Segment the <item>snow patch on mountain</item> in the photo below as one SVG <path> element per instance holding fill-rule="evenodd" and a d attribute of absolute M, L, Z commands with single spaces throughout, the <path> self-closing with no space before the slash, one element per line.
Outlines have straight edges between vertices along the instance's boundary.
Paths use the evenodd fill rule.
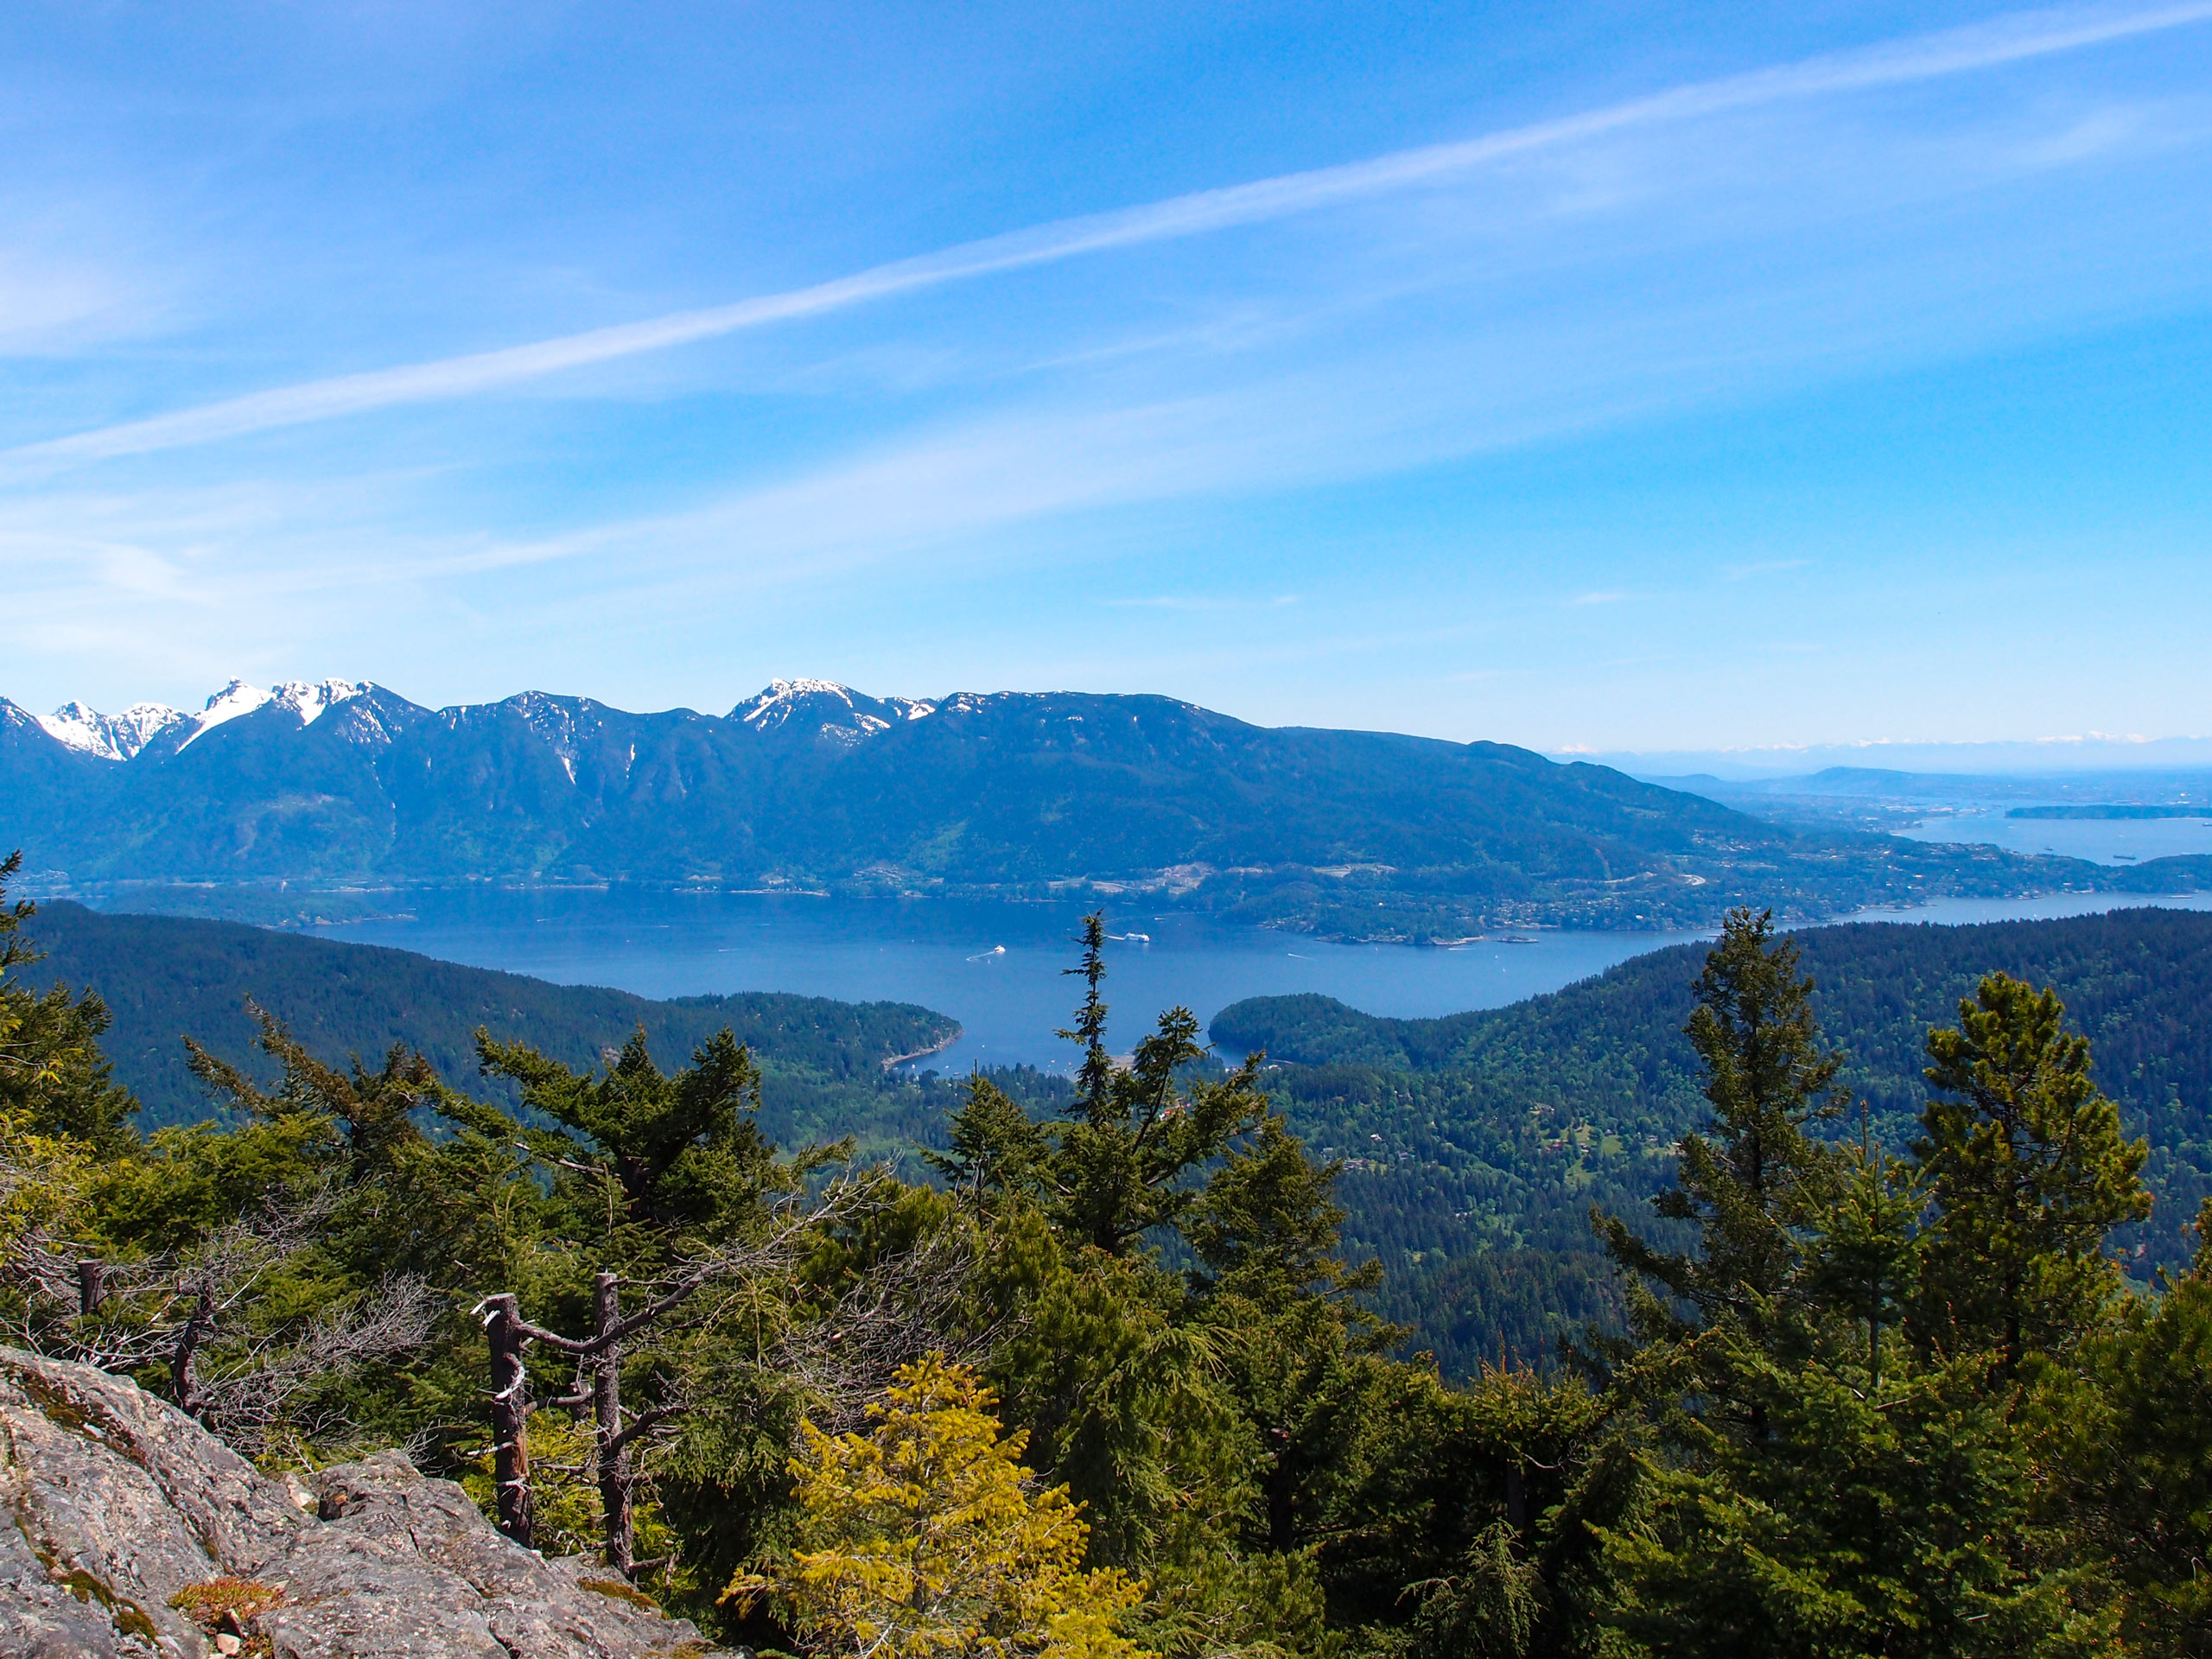
<path fill-rule="evenodd" d="M 507 700 L 507 706 L 515 709 L 530 729 L 553 750 L 571 785 L 575 784 L 577 774 L 579 712 L 592 706 L 585 701 L 532 691 L 522 693 Z"/>
<path fill-rule="evenodd" d="M 397 734 L 379 715 L 379 707 L 394 702 L 371 683 L 334 679 L 283 682 L 265 690 L 235 677 L 207 698 L 200 711 L 185 712 L 153 702 L 136 704 L 121 715 L 105 715 L 82 702 L 71 702 L 48 716 L 22 715 L 71 750 L 118 762 L 134 760 L 158 739 L 168 738 L 157 753 L 178 753 L 218 727 L 272 705 L 287 709 L 304 728 L 339 705 L 360 700 L 349 734 L 373 747 L 388 746 Z M 728 717 L 765 736 L 785 730 L 834 748 L 853 749 L 893 728 L 945 711 L 969 711 L 984 701 L 966 695 L 942 702 L 899 697 L 874 697 L 831 680 L 781 677 L 731 709 Z M 592 724 L 598 709 L 588 700 L 556 697 L 532 692 L 506 701 L 554 750 L 572 780 L 577 774 L 585 725 Z M 441 714 L 449 726 L 465 718 L 471 710 L 454 708 Z"/>
<path fill-rule="evenodd" d="M 781 729 L 794 721 L 818 723 L 816 736 L 820 740 L 850 747 L 899 723 L 924 718 L 936 711 L 931 703 L 898 697 L 877 698 L 859 693 L 838 683 L 809 678 L 777 679 L 754 697 L 736 704 L 729 716 L 763 734 Z"/>
<path fill-rule="evenodd" d="M 191 718 L 194 728 L 178 747 L 179 752 L 216 727 L 259 709 L 270 701 L 271 693 L 248 685 L 245 682 L 235 678 L 207 699 L 203 712 Z"/>
<path fill-rule="evenodd" d="M 51 716 L 36 716 L 36 721 L 48 734 L 72 749 L 118 761 L 131 760 L 156 736 L 187 718 L 181 712 L 163 704 L 143 702 L 136 704 L 119 715 L 105 715 L 77 700 L 60 707 Z"/>
<path fill-rule="evenodd" d="M 211 729 L 272 703 L 293 713 L 303 725 L 310 724 L 330 708 L 370 690 L 369 684 L 328 678 L 319 683 L 284 682 L 265 691 L 235 678 L 207 699 L 203 713 L 191 717 L 195 729 L 177 746 L 180 753 Z"/>
<path fill-rule="evenodd" d="M 337 705 L 365 694 L 372 688 L 368 683 L 355 683 L 327 678 L 319 683 L 284 682 L 272 689 L 269 700 L 296 713 L 303 724 L 312 724 L 322 713 Z"/>
<path fill-rule="evenodd" d="M 817 700 L 830 700 L 842 704 L 848 711 L 855 708 L 855 695 L 850 689 L 836 683 L 809 678 L 776 679 L 753 698 L 739 703 L 731 710 L 731 716 L 760 731 L 772 730 L 781 727 Z"/>

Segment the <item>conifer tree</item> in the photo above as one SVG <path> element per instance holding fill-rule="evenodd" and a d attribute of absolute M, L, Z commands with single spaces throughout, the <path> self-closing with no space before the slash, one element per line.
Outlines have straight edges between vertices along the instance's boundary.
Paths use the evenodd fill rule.
<path fill-rule="evenodd" d="M 1047 1127 L 1033 1120 L 1022 1107 L 978 1071 L 969 1077 L 965 1101 L 953 1116 L 948 1135 L 949 1153 L 925 1152 L 925 1162 L 956 1188 L 977 1198 L 1033 1197 L 1048 1177 L 1052 1143 Z"/>
<path fill-rule="evenodd" d="M 1020 1462 L 1027 1434 L 1001 1435 L 993 1394 L 965 1370 L 938 1357 L 901 1368 L 885 1399 L 870 1407 L 871 1431 L 832 1436 L 805 1422 L 791 1466 L 801 1513 L 798 1546 L 769 1573 L 741 1573 L 725 1592 L 730 1598 L 774 1597 L 815 1651 L 860 1659 L 929 1659 L 929 1656 L 994 1656 L 995 1659 L 1144 1659 L 1118 1628 L 1145 1589 L 1114 1568 L 1083 1569 L 1088 1527 L 1064 1487 L 1044 1488 Z"/>
<path fill-rule="evenodd" d="M 1818 1217 L 1812 1230 L 1804 1281 L 1806 1299 L 1817 1306 L 1834 1310 L 1865 1326 L 1870 1394 L 1879 1398 L 1883 1338 L 1901 1319 L 1918 1279 L 1920 1237 L 1916 1224 L 1924 1206 L 1912 1171 L 1862 1137 L 1831 1199 Z"/>
<path fill-rule="evenodd" d="M 1084 1045 L 1084 1059 L 1077 1076 L 1076 1103 L 1072 1110 L 1090 1118 L 1107 1111 L 1113 1068 L 1104 1041 L 1108 1008 L 1099 992 L 1105 972 L 1103 912 L 1094 912 L 1083 918 L 1083 957 L 1077 967 L 1061 970 L 1064 976 L 1082 976 L 1086 992 L 1072 1028 L 1058 1030 L 1056 1036 Z"/>
<path fill-rule="evenodd" d="M 2140 1160 L 2119 1143 L 2116 1117 L 2091 1100 L 2086 1047 L 2059 1034 L 2056 1001 L 1993 977 L 1967 1033 L 1931 1033 L 1929 1082 L 1974 1096 L 1932 1106 L 1916 1168 L 1901 1168 L 1863 1140 L 1855 1159 L 1790 1146 L 1789 1114 L 1765 1139 L 1766 1158 L 1717 1156 L 1704 1166 L 1736 1173 L 1792 1167 L 1780 1205 L 1764 1208 L 1727 1190 L 1704 1211 L 1747 1298 L 1688 1341 L 1655 1344 L 1637 1358 L 1666 1379 L 1656 1434 L 1664 1456 L 1642 1456 L 1636 1500 L 1600 1525 L 1612 1580 L 1601 1621 L 1649 1652 L 1691 1656 L 1936 1656 L 2112 1652 L 2120 1616 L 2067 1517 L 2051 1513 L 2045 1454 L 2012 1389 L 1989 1384 L 2008 1365 L 2002 1294 L 1944 1327 L 1949 1344 L 1883 1341 L 1883 1330 L 1908 1317 L 1921 1327 L 1933 1287 L 2018 1263 L 2018 1284 L 2096 1289 L 2075 1274 L 2108 1225 Z M 2103 1179 L 2020 1179 L 2054 1160 L 2011 1151 L 2044 1140 L 1993 1128 L 2009 1112 L 2014 1123 L 2064 1122 Z M 1808 1052 L 1809 1020 L 1791 1018 L 1770 1052 Z M 1826 1084 L 1833 1069 L 1800 1061 L 1799 1077 Z M 1756 1090 L 1713 1088 L 1714 1103 L 1750 1097 Z M 1681 1294 L 1697 1301 L 1698 1276 L 1682 1274 Z"/>
<path fill-rule="evenodd" d="M 1198 1021 L 1188 1008 L 1175 1007 L 1160 1015 L 1155 1030 L 1139 1043 L 1127 1069 L 1115 1067 L 1104 1045 L 1106 1007 L 1098 992 L 1104 972 L 1103 916 L 1086 917 L 1081 966 L 1087 991 L 1074 1028 L 1058 1034 L 1084 1045 L 1077 1088 L 1052 1157 L 1050 1207 L 1056 1221 L 1075 1238 L 1110 1255 L 1122 1255 L 1153 1229 L 1175 1223 L 1198 1199 L 1187 1176 L 1222 1154 L 1236 1137 L 1257 1127 L 1268 1111 L 1254 1059 L 1221 1080 L 1194 1079 L 1186 1090 L 1179 1079 L 1208 1052 L 1198 1043 Z"/>
<path fill-rule="evenodd" d="M 1758 1440 L 1729 1433 L 1707 1416 L 1685 1412 L 1671 1423 L 1669 1456 L 1646 1460 L 1635 1503 L 1601 1529 L 1611 1573 L 1600 1623 L 1634 1642 L 1629 1651 L 1676 1659 L 1979 1659 L 2019 1654 L 2115 1654 L 2111 1601 L 2069 1561 L 2069 1541 L 2039 1516 L 2043 1473 L 1976 1356 L 1923 1367 L 1904 1357 L 1877 1403 L 1859 1366 L 1783 1360 L 1741 1341 L 1722 1344 L 1736 1397 L 1758 1401 L 1766 1429 Z"/>
<path fill-rule="evenodd" d="M 2110 1550 L 2126 1596 L 2126 1629 L 2139 1652 L 2194 1659 L 2212 1657 L 2212 1199 L 2205 1201 L 2195 1223 L 2200 1243 L 2193 1264 L 2153 1301 L 2134 1303 L 2100 1361 L 2110 1420 L 2084 1438 L 2089 1478 L 2076 1488 L 2076 1499 L 2096 1516 L 2098 1541 Z"/>
<path fill-rule="evenodd" d="M 1676 1185 L 1653 1201 L 1661 1216 L 1697 1225 L 1700 1247 L 1695 1253 L 1662 1252 L 1635 1236 L 1618 1217 L 1600 1217 L 1596 1224 L 1611 1255 L 1672 1298 L 1688 1303 L 1706 1324 L 1723 1317 L 1762 1325 L 1794 1272 L 1800 1248 L 1797 1232 L 1835 1182 L 1839 1156 L 1806 1134 L 1806 1126 L 1839 1110 L 1840 1054 L 1823 1049 L 1811 1004 L 1812 981 L 1798 972 L 1798 950 L 1792 941 L 1774 944 L 1771 912 L 1730 912 L 1696 986 L 1697 1005 L 1685 1030 L 1704 1065 L 1711 1118 L 1708 1131 L 1685 1135 L 1679 1147 Z"/>
<path fill-rule="evenodd" d="M 111 1023 L 107 1007 L 94 990 L 73 995 L 68 987 L 56 984 L 41 995 L 21 982 L 21 971 L 43 957 L 22 935 L 22 924 L 36 912 L 28 899 L 8 904 L 5 893 L 22 867 L 19 850 L 0 861 L 0 1114 L 16 1134 L 66 1137 L 111 1159 L 130 1149 L 138 1139 L 129 1121 L 137 1104 L 128 1091 L 118 1087 L 98 1044 Z"/>
<path fill-rule="evenodd" d="M 1781 1299 L 1785 1314 L 1758 1331 L 1726 1321 L 1680 1347 L 1656 1430 L 1663 1456 L 1643 1455 L 1633 1501 L 1597 1521 L 1611 1578 L 1599 1620 L 1652 1654 L 1782 1659 L 2111 1653 L 2117 1615 L 2066 1524 L 2054 1524 L 2035 1433 L 2016 1419 L 2009 1391 L 1989 1387 L 1992 1355 L 1926 1356 L 1893 1334 L 1912 1296 L 1926 1234 L 1916 1226 L 1924 1205 L 1911 1171 L 1864 1142 L 1804 1224 L 1799 1262 Z M 1668 1376 L 1665 1343 L 1638 1356 Z"/>
<path fill-rule="evenodd" d="M 330 1157 L 345 1182 L 356 1185 L 390 1170 L 406 1150 L 424 1145 L 424 1136 L 413 1120 L 418 1112 L 435 1109 L 448 1097 L 435 1070 L 420 1053 L 395 1043 L 379 1071 L 370 1072 L 357 1057 L 345 1071 L 320 1062 L 269 1012 L 249 1001 L 248 1011 L 260 1028 L 254 1045 L 282 1066 L 281 1080 L 274 1090 L 262 1089 L 242 1069 L 210 1053 L 194 1039 L 186 1038 L 192 1072 L 225 1109 L 269 1123 L 288 1117 L 321 1117 L 340 1142 Z"/>
<path fill-rule="evenodd" d="M 1346 1213 L 1332 1192 L 1340 1166 L 1314 1164 L 1279 1115 L 1270 1111 L 1262 1118 L 1249 1144 L 1232 1148 L 1205 1185 L 1184 1224 L 1183 1231 L 1204 1270 L 1193 1277 L 1208 1288 L 1228 1289 L 1267 1304 L 1320 1290 L 1369 1287 L 1379 1279 L 1379 1271 L 1349 1271 L 1337 1257 L 1338 1229 Z"/>
<path fill-rule="evenodd" d="M 1916 1321 L 1922 1338 L 1948 1353 L 1993 1348 L 2008 1376 L 2031 1353 L 2056 1351 L 2085 1334 L 2118 1286 L 2118 1268 L 2101 1253 L 2111 1228 L 2148 1213 L 2151 1199 L 2139 1178 L 2148 1143 L 2124 1138 L 2117 1106 L 2093 1083 L 2088 1040 L 2064 1033 L 2059 997 L 2000 973 L 1982 979 L 1974 1001 L 1960 1002 L 1960 1027 L 1930 1031 L 1925 1077 L 1933 1092 L 1913 1154 L 1936 1212 L 1924 1249 Z"/>
<path fill-rule="evenodd" d="M 762 1190 L 784 1179 L 772 1145 L 757 1126 L 761 1081 L 759 1067 L 726 1027 L 693 1052 L 691 1066 L 667 1075 L 652 1061 L 641 1026 L 601 1075 L 579 1074 L 524 1044 L 497 1042 L 480 1028 L 476 1045 L 484 1071 L 517 1080 L 526 1104 L 557 1122 L 568 1133 L 539 1139 L 549 1164 L 603 1187 L 618 1226 L 627 1226 L 647 1249 L 682 1232 L 718 1241 L 757 1216 Z"/>

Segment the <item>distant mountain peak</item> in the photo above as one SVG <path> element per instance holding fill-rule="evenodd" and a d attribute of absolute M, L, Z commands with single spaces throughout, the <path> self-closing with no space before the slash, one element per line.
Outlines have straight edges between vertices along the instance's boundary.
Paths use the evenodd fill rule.
<path fill-rule="evenodd" d="M 305 725 L 311 724 L 328 709 L 371 690 L 370 683 L 330 679 L 313 683 L 302 681 L 283 682 L 265 691 L 235 677 L 207 699 L 202 714 L 191 717 L 196 728 L 177 746 L 180 752 L 215 727 L 271 704 L 289 709 Z"/>
<path fill-rule="evenodd" d="M 217 726 L 272 704 L 287 709 L 307 726 L 331 708 L 375 690 L 372 684 L 334 679 L 283 682 L 265 690 L 235 677 L 207 698 L 200 713 L 187 713 L 162 703 L 139 702 L 118 715 L 104 715 L 79 700 L 65 703 L 50 715 L 31 717 L 46 734 L 71 750 L 118 762 L 131 760 L 156 739 L 174 730 L 183 729 L 177 753 Z"/>
<path fill-rule="evenodd" d="M 776 677 L 747 704 L 758 712 L 815 697 L 830 697 L 853 707 L 856 695 L 851 688 L 836 682 L 806 677 L 789 678 Z"/>
<path fill-rule="evenodd" d="M 374 687 L 368 682 L 357 683 L 332 678 L 315 683 L 287 682 L 272 688 L 270 701 L 296 713 L 304 724 L 311 724 L 324 711 L 371 691 Z"/>
<path fill-rule="evenodd" d="M 754 696 L 735 705 L 729 717 L 765 735 L 794 727 L 800 731 L 811 725 L 817 739 L 849 747 L 899 723 L 921 719 L 935 712 L 935 704 L 903 698 L 875 698 L 835 682 L 808 678 L 777 679 Z"/>
<path fill-rule="evenodd" d="M 103 715 L 80 701 L 73 701 L 56 709 L 51 716 L 35 716 L 36 722 L 50 735 L 70 748 L 118 762 L 132 759 L 154 737 L 188 717 L 164 704 L 141 702 L 118 715 Z"/>

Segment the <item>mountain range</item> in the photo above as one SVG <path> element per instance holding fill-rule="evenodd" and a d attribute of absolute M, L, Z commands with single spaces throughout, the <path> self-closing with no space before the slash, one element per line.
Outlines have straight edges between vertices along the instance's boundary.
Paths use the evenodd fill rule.
<path fill-rule="evenodd" d="M 373 683 L 329 680 L 260 690 L 233 681 L 193 714 L 148 703 L 108 716 L 75 702 L 41 717 L 0 699 L 0 848 L 22 848 L 29 891 L 97 897 L 129 884 L 299 884 L 309 887 L 603 882 L 1001 897 L 1140 893 L 1343 938 L 1438 939 L 1525 923 L 1656 927 L 1708 923 L 1726 904 L 1752 901 L 1807 918 L 1913 896 L 2109 887 L 2169 891 L 2212 879 L 2212 861 L 2164 861 L 2128 869 L 1780 826 L 1703 798 L 1503 744 L 1251 724 L 1164 696 L 965 692 L 927 700 L 870 696 L 825 681 L 782 679 L 718 717 L 686 709 L 634 715 L 582 697 L 528 692 L 494 703 L 426 709 Z"/>

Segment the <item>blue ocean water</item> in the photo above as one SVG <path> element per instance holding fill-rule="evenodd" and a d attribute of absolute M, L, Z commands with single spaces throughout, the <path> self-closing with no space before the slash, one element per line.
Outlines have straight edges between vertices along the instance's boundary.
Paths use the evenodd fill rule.
<path fill-rule="evenodd" d="M 2054 854 L 2107 864 L 2117 864 L 2177 855 L 2212 854 L 2212 817 L 2151 819 L 2039 819 L 2008 817 L 2006 807 L 1999 805 L 1932 816 L 1923 823 L 1896 832 L 1908 838 L 1932 842 L 1992 845 L 2022 855 Z"/>
<path fill-rule="evenodd" d="M 408 949 L 444 959 L 571 983 L 607 985 L 655 997 L 761 989 L 923 1004 L 961 1020 L 960 1040 L 924 1064 L 957 1072 L 974 1064 L 1029 1064 L 1064 1070 L 1074 1050 L 1052 1033 L 1069 1022 L 1079 987 L 1062 971 L 1074 963 L 1083 906 L 841 900 L 785 895 L 478 889 L 407 893 L 408 915 L 322 929 L 330 937 Z M 1207 1021 L 1223 1007 L 1248 996 L 1313 990 L 1380 1015 L 1421 1017 L 1503 1005 L 1588 977 L 1631 957 L 1699 935 L 1534 930 L 1451 948 L 1332 944 L 1192 914 L 1136 908 L 1109 912 L 1108 996 L 1116 1049 L 1129 1046 L 1162 1008 L 1182 1004 Z M 2073 894 L 2038 899 L 1948 901 L 1867 918 L 1955 923 L 2081 913 L 2114 907 L 2112 895 Z M 2212 909 L 2212 894 L 2155 902 Z"/>

